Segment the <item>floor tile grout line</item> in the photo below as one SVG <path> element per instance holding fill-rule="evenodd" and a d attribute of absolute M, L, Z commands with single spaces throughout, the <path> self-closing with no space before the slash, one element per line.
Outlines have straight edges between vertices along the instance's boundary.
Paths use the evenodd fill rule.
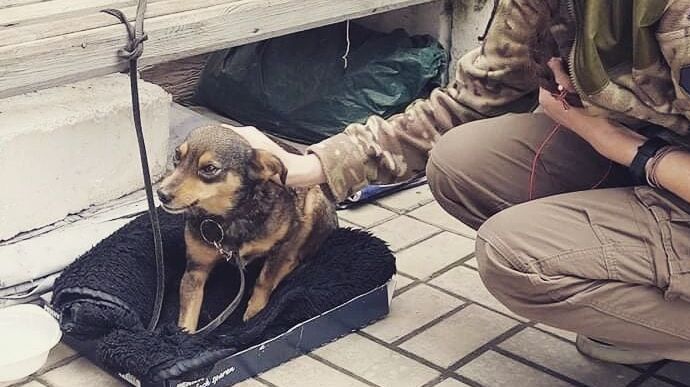
<path fill-rule="evenodd" d="M 459 258 L 452 263 L 447 265 L 440 269 L 434 272 L 430 275 L 424 278 L 413 277 L 413 275 L 402 272 L 398 272 L 411 279 L 426 282 L 433 280 L 450 271 L 458 267 L 464 266 L 464 263 L 474 258 L 475 254 L 474 252 L 471 252 Z M 416 245 L 412 245 L 404 250 L 408 250 Z M 395 253 L 404 252 L 400 250 Z"/>
<path fill-rule="evenodd" d="M 423 207 L 436 201 L 436 198 L 428 198 L 424 200 L 417 202 L 416 205 L 407 207 L 402 209 L 391 206 L 386 205 L 382 203 L 377 200 L 369 204 L 372 204 L 376 206 L 401 215 L 405 215 L 415 211 Z"/>
<path fill-rule="evenodd" d="M 448 290 L 429 282 L 438 277 L 455 268 L 462 266 L 472 270 L 477 271 L 475 268 L 469 267 L 463 264 L 473 258 L 471 257 L 464 257 L 457 262 L 446 267 L 425 280 L 418 280 L 422 283 L 435 289 L 457 298 L 461 301 L 477 305 L 522 323 L 528 323 L 525 321 L 519 320 L 515 317 L 493 308 L 482 303 L 471 300 L 461 295 Z M 571 345 L 575 344 L 571 341 L 554 333 L 535 326 L 537 322 L 532 322 L 531 327 L 539 331 Z M 646 371 L 630 366 L 625 366 L 637 372 L 643 373 Z"/>
<path fill-rule="evenodd" d="M 463 377 L 454 373 L 444 372 L 436 378 L 420 387 L 434 387 L 438 386 L 442 383 L 447 380 L 454 380 L 459 381 L 468 385 L 472 387 L 484 387 L 479 383 L 473 380 L 466 377 Z"/>
<path fill-rule="evenodd" d="M 338 219 L 341 220 L 345 221 L 351 224 L 364 230 L 369 230 L 372 228 L 376 227 L 389 221 L 397 218 L 401 216 L 402 215 L 397 214 L 393 214 L 393 215 L 380 219 L 374 222 L 370 225 L 369 226 L 365 226 L 361 224 L 351 220 L 338 216 Z"/>
<path fill-rule="evenodd" d="M 448 295 L 456 298 L 464 302 L 471 304 L 475 304 L 483 308 L 493 312 L 501 315 L 501 316 L 509 318 L 514 321 L 525 324 L 529 321 L 524 321 L 519 319 L 504 312 L 493 308 L 494 307 L 487 306 L 482 303 L 471 300 L 463 296 L 456 293 L 452 292 L 437 285 L 426 282 L 421 282 L 425 285 L 442 292 Z"/>
<path fill-rule="evenodd" d="M 433 226 L 440 229 L 444 231 L 460 237 L 474 241 L 476 241 L 476 237 L 471 236 L 443 226 L 441 225 L 432 223 L 416 217 L 409 215 L 405 215 L 415 220 L 423 223 L 430 226 Z"/>
<path fill-rule="evenodd" d="M 413 246 L 428 240 L 446 231 L 436 226 L 428 225 L 435 229 L 432 233 L 420 239 L 404 245 L 396 249 L 391 249 L 392 253 L 396 254 Z M 416 220 L 414 218 L 408 217 L 405 215 L 399 215 L 391 217 L 384 220 L 374 224 L 368 227 L 361 226 L 355 222 L 344 219 L 342 219 L 361 228 L 366 231 L 372 231 L 372 229 L 384 224 L 388 222 L 402 217 L 406 217 L 412 220 Z"/>
<path fill-rule="evenodd" d="M 571 345 L 575 345 L 575 342 L 574 342 L 547 330 L 544 329 L 536 326 L 539 322 L 534 322 L 535 324 L 532 328 L 539 331 L 541 333 L 547 334 L 547 335 Z M 639 372 L 643 372 L 638 370 L 637 370 Z"/>
<path fill-rule="evenodd" d="M 52 387 L 52 385 L 43 378 L 44 375 L 52 371 L 67 365 L 81 357 L 81 354 L 75 354 L 66 357 L 56 362 L 52 365 L 44 369 L 40 370 L 26 378 L 13 384 L 6 386 L 9 387 L 20 387 L 31 382 L 35 381 L 42 384 L 47 387 Z"/>
<path fill-rule="evenodd" d="M 666 366 L 670 361 L 662 361 L 651 365 L 636 379 L 631 382 L 627 387 L 631 387 L 638 386 L 647 381 L 651 379 L 657 379 L 672 385 L 682 387 L 688 387 L 689 385 L 679 381 L 667 377 L 656 373 Z"/>
<path fill-rule="evenodd" d="M 493 351 L 511 359 L 512 360 L 551 376 L 562 381 L 570 384 L 575 386 L 584 387 L 588 387 L 588 385 L 562 374 L 549 368 L 515 354 L 496 345 L 496 346 L 492 348 Z"/>
<path fill-rule="evenodd" d="M 385 207 L 375 205 L 371 203 L 365 204 L 363 206 L 369 205 L 384 209 L 393 213 L 393 215 L 387 217 L 376 221 L 370 225 L 366 226 L 351 220 L 349 220 L 345 217 L 338 216 L 338 218 L 355 226 L 365 230 L 369 230 L 392 220 L 403 216 L 436 228 L 443 231 L 448 232 L 461 237 L 472 240 L 476 240 L 475 236 L 463 233 L 458 231 L 441 225 L 435 224 L 418 217 L 411 215 L 411 213 L 418 209 L 434 202 L 434 200 L 405 212 L 398 212 Z"/>
<path fill-rule="evenodd" d="M 657 379 L 673 386 L 682 387 L 686 387 L 690 386 L 690 385 L 684 383 L 667 377 L 662 375 L 655 374 L 651 379 Z"/>
<path fill-rule="evenodd" d="M 421 284 L 425 283 L 419 280 L 416 280 L 411 283 L 399 289 L 398 288 L 394 294 L 394 297 L 397 297 L 416 287 Z"/>
<path fill-rule="evenodd" d="M 454 262 L 436 271 L 426 278 L 421 280 L 425 282 L 431 281 L 439 277 L 456 268 L 463 266 L 464 263 L 474 258 L 476 253 L 473 251 L 466 255 L 461 257 Z"/>
<path fill-rule="evenodd" d="M 485 343 L 473 351 L 447 367 L 447 370 L 451 372 L 456 372 L 461 368 L 493 348 L 497 345 L 510 338 L 529 327 L 531 325 L 524 323 L 520 323 Z"/>
<path fill-rule="evenodd" d="M 443 233 L 443 230 L 437 228 L 437 230 L 430 234 L 413 242 L 406 244 L 399 248 L 394 250 L 392 249 L 390 250 L 394 253 L 392 254 L 397 254 L 414 246 L 422 243 L 430 239 Z"/>
<path fill-rule="evenodd" d="M 405 273 L 399 271 L 395 274 L 405 278 L 406 278 L 410 280 L 416 280 L 418 279 L 414 277 Z"/>
<path fill-rule="evenodd" d="M 646 381 L 647 381 L 653 377 L 653 374 L 647 374 L 646 372 L 641 374 L 634 379 L 629 383 L 625 386 L 628 387 L 637 387 L 641 385 Z"/>
<path fill-rule="evenodd" d="M 422 385 L 421 387 L 433 387 L 437 386 L 447 379 L 443 374 L 440 374 L 440 375 L 428 382 Z"/>
<path fill-rule="evenodd" d="M 28 376 L 30 377 L 26 377 L 6 386 L 7 387 L 19 387 L 32 382 L 34 381 L 38 381 L 40 383 L 35 376 Z"/>
<path fill-rule="evenodd" d="M 37 381 L 43 385 L 47 387 L 53 387 L 53 384 L 50 383 L 44 379 L 40 376 L 37 377 L 33 379 L 33 380 Z"/>
<path fill-rule="evenodd" d="M 473 360 L 485 352 L 491 349 L 493 345 L 504 341 L 531 325 L 527 324 L 519 324 L 481 346 L 477 349 L 456 362 L 445 368 L 434 363 L 420 356 L 384 341 L 363 331 L 357 332 L 357 334 L 410 359 L 414 360 L 426 366 L 439 372 L 443 375 L 451 375 L 460 376 L 455 373 L 459 368 Z M 472 357 L 471 360 L 467 358 Z"/>
<path fill-rule="evenodd" d="M 450 372 L 447 378 L 451 378 L 459 381 L 468 385 L 472 387 L 485 387 L 480 383 L 468 377 L 452 372 Z"/>
<path fill-rule="evenodd" d="M 355 379 L 371 387 L 380 387 L 380 386 L 336 364 L 312 352 L 306 355 L 307 356 L 340 373 L 346 375 Z"/>
<path fill-rule="evenodd" d="M 473 301 L 437 286 L 421 281 L 418 283 L 423 283 L 445 293 L 457 298 L 466 303 L 459 307 L 430 322 L 398 339 L 390 344 L 397 347 L 407 341 L 430 328 L 432 326 L 462 310 L 473 304 L 474 304 L 500 314 L 513 320 L 519 323 L 518 327 L 523 326 L 520 330 L 530 327 L 566 343 L 570 345 L 574 345 L 574 343 L 562 337 L 535 326 L 537 322 L 528 322 L 517 320 L 513 317 L 477 302 Z M 564 380 L 567 382 L 572 384 L 573 380 Z M 530 365 L 531 369 L 536 367 Z"/>
<path fill-rule="evenodd" d="M 392 345 L 380 339 L 365 332 L 361 331 L 356 333 L 357 334 L 398 354 L 432 369 L 440 374 L 444 373 L 446 370 L 445 368 L 436 364 L 425 359 L 420 356 L 413 353 Z"/>
<path fill-rule="evenodd" d="M 264 379 L 257 375 L 252 378 L 262 384 L 266 385 L 268 387 L 280 387 Z"/>
<path fill-rule="evenodd" d="M 427 241 L 446 232 L 446 231 L 436 227 L 438 231 L 433 234 L 422 239 L 417 242 L 413 243 L 408 246 L 406 246 L 395 251 L 395 253 L 401 253 L 414 247 L 417 245 Z M 471 259 L 467 259 L 470 255 L 474 257 L 475 251 L 473 251 L 459 258 L 452 263 L 454 264 L 460 261 L 463 263 Z M 404 275 L 415 278 L 412 275 L 406 274 Z M 443 270 L 445 268 L 439 270 Z"/>
<path fill-rule="evenodd" d="M 392 345 L 397 347 L 421 333 L 425 332 L 425 331 L 446 319 L 460 312 L 472 304 L 470 303 L 464 303 L 442 315 L 415 329 L 390 343 Z"/>
<path fill-rule="evenodd" d="M 442 383 L 447 380 L 453 380 L 461 382 L 470 386 L 471 387 L 486 387 L 481 384 L 471 379 L 464 376 L 458 375 L 454 373 L 446 371 L 438 377 L 432 381 L 422 386 L 423 387 L 434 387 L 438 386 Z"/>
<path fill-rule="evenodd" d="M 476 240 L 476 236 L 463 233 L 453 229 L 437 224 L 431 223 L 431 222 L 411 214 L 415 211 L 411 211 L 405 215 L 413 219 L 432 226 L 439 228 L 443 230 L 468 239 L 472 240 Z M 458 223 L 463 224 L 460 220 L 457 220 Z M 431 203 L 426 203 L 429 204 Z"/>
<path fill-rule="evenodd" d="M 42 376 L 58 368 L 65 366 L 82 357 L 81 354 L 77 353 L 76 354 L 68 356 L 55 363 L 49 367 L 45 368 L 47 369 L 40 370 L 40 373 L 36 373 L 35 376 Z"/>

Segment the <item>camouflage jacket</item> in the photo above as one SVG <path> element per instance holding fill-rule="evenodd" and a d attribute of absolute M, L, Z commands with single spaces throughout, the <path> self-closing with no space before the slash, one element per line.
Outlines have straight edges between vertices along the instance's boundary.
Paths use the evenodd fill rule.
<path fill-rule="evenodd" d="M 559 56 L 568 64 L 568 70 L 585 107 L 591 114 L 604 115 L 634 129 L 651 123 L 664 127 L 678 139 L 685 139 L 690 129 L 690 94 L 680 86 L 690 82 L 690 44 L 690 0 L 500 0 L 490 27 L 482 44 L 459 59 L 454 80 L 449 86 L 434 90 L 427 99 L 416 101 L 403 112 L 385 120 L 374 115 L 363 124 L 352 124 L 341 133 L 309 148 L 308 152 L 316 154 L 323 164 L 328 186 L 336 200 L 340 201 L 370 183 L 390 183 L 403 180 L 424 172 L 428 153 L 443 133 L 463 123 L 507 113 L 532 111 L 537 105 L 538 87 L 554 82 L 545 64 L 550 57 Z"/>

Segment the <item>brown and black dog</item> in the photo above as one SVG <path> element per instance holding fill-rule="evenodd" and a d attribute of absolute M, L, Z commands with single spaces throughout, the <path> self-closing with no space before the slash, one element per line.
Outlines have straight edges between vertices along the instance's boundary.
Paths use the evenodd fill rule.
<path fill-rule="evenodd" d="M 313 254 L 327 237 L 338 225 L 334 204 L 318 186 L 294 189 L 284 185 L 287 172 L 281 161 L 270 152 L 253 148 L 240 136 L 231 129 L 220 125 L 210 125 L 194 129 L 179 147 L 175 149 L 174 168 L 162 182 L 157 193 L 164 209 L 172 213 L 184 213 L 186 218 L 185 233 L 187 264 L 180 286 L 180 312 L 178 324 L 191 333 L 196 331 L 203 298 L 205 283 L 214 266 L 225 258 L 218 249 L 204 239 L 201 233 L 202 222 L 209 219 L 214 226 L 204 233 L 223 230 L 222 249 L 239 254 L 243 264 L 259 258 L 266 258 L 244 315 L 245 322 L 265 307 L 273 290 L 299 263 Z"/>

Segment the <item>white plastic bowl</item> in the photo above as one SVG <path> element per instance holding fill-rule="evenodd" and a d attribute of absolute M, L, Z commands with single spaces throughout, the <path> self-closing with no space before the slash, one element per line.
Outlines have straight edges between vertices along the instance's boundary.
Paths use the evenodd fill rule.
<path fill-rule="evenodd" d="M 37 305 L 23 304 L 0 309 L 0 382 L 14 381 L 30 375 L 40 369 L 46 362 L 49 352 L 60 341 L 62 334 L 57 321 L 47 312 Z"/>

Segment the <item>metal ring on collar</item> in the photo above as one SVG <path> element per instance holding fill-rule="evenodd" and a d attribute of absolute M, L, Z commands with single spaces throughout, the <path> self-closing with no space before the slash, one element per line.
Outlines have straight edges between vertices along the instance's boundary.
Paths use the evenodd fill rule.
<path fill-rule="evenodd" d="M 217 222 L 211 219 L 204 219 L 199 226 L 200 230 L 200 234 L 203 240 L 207 243 L 214 246 L 219 246 L 222 244 L 224 237 L 224 230 L 221 225 Z M 211 224 L 217 227 L 220 232 L 220 237 L 217 241 L 213 241 L 209 239 L 204 231 L 204 226 L 207 224 Z"/>

